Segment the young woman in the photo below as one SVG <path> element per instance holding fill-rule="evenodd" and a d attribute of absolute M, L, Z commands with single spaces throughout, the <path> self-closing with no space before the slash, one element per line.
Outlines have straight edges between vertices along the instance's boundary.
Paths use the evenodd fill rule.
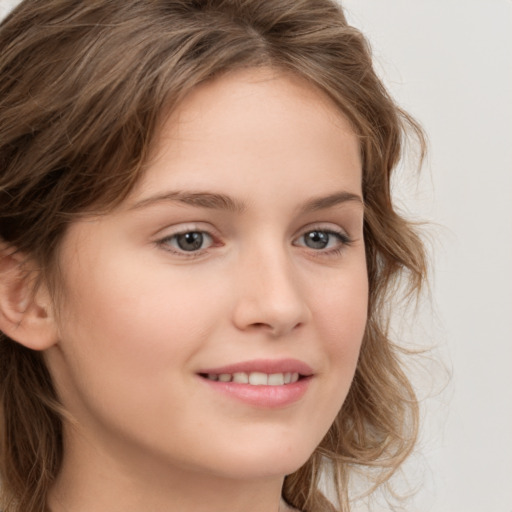
<path fill-rule="evenodd" d="M 347 24 L 340 6 L 328 0 L 142 0 L 108 1 L 26 0 L 0 26 L 0 459 L 3 512 L 170 512 L 349 511 L 349 477 L 355 466 L 371 468 L 377 485 L 386 481 L 409 453 L 415 440 L 417 409 L 413 391 L 400 366 L 397 350 L 387 335 L 388 293 L 402 274 L 416 290 L 424 279 L 424 249 L 411 227 L 393 208 L 390 195 L 390 176 L 400 157 L 404 130 L 413 129 L 422 141 L 420 128 L 393 103 L 373 71 L 368 46 L 359 32 Z M 332 484 L 336 495 L 323 496 L 319 477 Z"/>

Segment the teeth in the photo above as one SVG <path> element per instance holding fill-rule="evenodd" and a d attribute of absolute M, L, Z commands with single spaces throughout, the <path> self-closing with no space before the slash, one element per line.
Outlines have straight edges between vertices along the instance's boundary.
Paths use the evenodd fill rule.
<path fill-rule="evenodd" d="M 268 385 L 283 385 L 284 383 L 284 375 L 281 373 L 277 374 L 272 374 L 268 376 Z"/>
<path fill-rule="evenodd" d="M 258 372 L 251 372 L 249 375 L 249 383 L 252 385 L 267 385 L 268 383 L 268 375 L 264 373 Z"/>
<path fill-rule="evenodd" d="M 260 372 L 252 372 L 248 373 L 244 372 L 237 372 L 233 374 L 207 374 L 206 377 L 208 380 L 224 382 L 231 382 L 255 385 L 255 386 L 262 385 L 280 386 L 297 382 L 299 379 L 299 373 L 282 373 L 268 374 Z"/>
<path fill-rule="evenodd" d="M 239 373 L 234 373 L 233 376 L 233 382 L 241 383 L 245 384 L 249 383 L 249 378 L 247 373 L 241 372 Z"/>

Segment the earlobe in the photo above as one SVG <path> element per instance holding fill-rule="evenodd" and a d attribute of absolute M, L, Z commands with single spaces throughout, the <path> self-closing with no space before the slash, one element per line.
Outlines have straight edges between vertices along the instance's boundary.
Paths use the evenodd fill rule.
<path fill-rule="evenodd" d="M 43 285 L 35 291 L 33 290 L 34 278 L 34 271 L 29 270 L 30 265 L 25 257 L 12 248 L 0 242 L 0 330 L 10 338 L 33 350 L 45 350 L 57 342 L 57 330 L 53 313 L 53 307 L 49 295 Z"/>

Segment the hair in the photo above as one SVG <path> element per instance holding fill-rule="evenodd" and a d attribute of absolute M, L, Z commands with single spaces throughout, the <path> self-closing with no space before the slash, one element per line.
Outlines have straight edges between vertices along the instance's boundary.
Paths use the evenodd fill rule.
<path fill-rule="evenodd" d="M 426 261 L 424 249 L 413 225 L 396 212 L 391 200 L 390 179 L 402 155 L 406 134 L 415 133 L 423 155 L 425 140 L 420 126 L 392 100 L 373 69 L 370 47 L 360 32 L 348 24 L 341 7 L 332 0 L 96 0 L 28 0 L 20 4 L 0 26 L 0 241 L 36 261 L 42 281 L 55 281 L 59 246 L 68 225 L 86 212 L 106 212 L 124 200 L 143 173 L 158 126 L 187 93 L 201 83 L 235 69 L 266 66 L 294 74 L 328 95 L 350 122 L 359 139 L 363 166 L 364 228 L 369 286 L 368 320 L 355 376 L 347 397 L 330 430 L 305 465 L 285 478 L 283 498 L 301 511 L 349 511 L 349 478 L 355 467 L 368 468 L 377 487 L 387 481 L 411 451 L 417 436 L 418 404 L 412 387 L 402 368 L 401 351 L 389 336 L 389 301 L 399 281 L 407 283 L 409 292 L 418 292 L 425 277 Z M 63 411 L 41 353 L 24 347 L 0 333 L 0 502 L 4 512 L 44 512 L 47 493 L 59 471 L 62 458 Z M 321 491 L 320 476 L 329 479 L 338 495 L 333 505 Z"/>

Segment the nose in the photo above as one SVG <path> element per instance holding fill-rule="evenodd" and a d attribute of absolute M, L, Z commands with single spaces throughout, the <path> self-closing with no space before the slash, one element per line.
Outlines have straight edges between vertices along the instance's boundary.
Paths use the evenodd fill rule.
<path fill-rule="evenodd" d="M 302 285 L 289 255 L 284 250 L 279 253 L 275 251 L 259 252 L 248 258 L 240 264 L 237 280 L 237 296 L 233 314 L 233 322 L 238 329 L 245 331 L 261 331 L 273 337 L 281 337 L 306 324 L 311 319 L 311 312 L 308 305 L 306 293 Z"/>

